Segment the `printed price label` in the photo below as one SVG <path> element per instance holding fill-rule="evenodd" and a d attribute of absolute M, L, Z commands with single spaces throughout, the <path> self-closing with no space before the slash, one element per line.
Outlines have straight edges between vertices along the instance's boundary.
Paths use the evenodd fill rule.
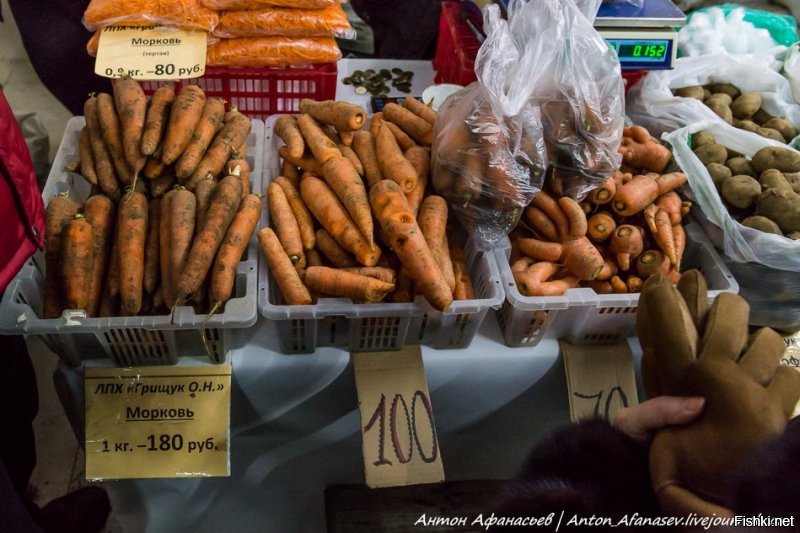
<path fill-rule="evenodd" d="M 140 80 L 174 80 L 201 77 L 205 71 L 207 36 L 206 32 L 154 26 L 135 27 L 131 26 L 110 26 L 101 30 L 95 67 L 95 75 L 111 78 L 127 76 Z"/>
<path fill-rule="evenodd" d="M 793 367 L 798 371 L 800 371 L 800 332 L 796 332 L 783 337 L 787 347 L 781 359 L 781 364 Z M 800 415 L 800 402 L 797 403 L 792 417 Z"/>
<path fill-rule="evenodd" d="M 86 479 L 205 477 L 229 475 L 229 433 L 231 365 L 214 366 L 166 366 L 135 368 L 87 368 L 84 381 L 86 422 L 85 437 Z"/>
<path fill-rule="evenodd" d="M 575 346 L 561 339 L 559 343 L 564 360 L 569 397 L 571 420 L 575 421 L 592 417 L 610 420 L 619 409 L 638 404 L 638 399 L 632 353 L 627 342 L 615 345 L 603 345 Z"/>
<path fill-rule="evenodd" d="M 351 354 L 353 363 L 361 417 L 362 441 L 366 480 L 367 485 L 372 488 L 413 485 L 425 483 L 436 483 L 444 481 L 444 474 L 431 404 L 419 346 L 408 346 L 399 352 L 376 352 Z"/>

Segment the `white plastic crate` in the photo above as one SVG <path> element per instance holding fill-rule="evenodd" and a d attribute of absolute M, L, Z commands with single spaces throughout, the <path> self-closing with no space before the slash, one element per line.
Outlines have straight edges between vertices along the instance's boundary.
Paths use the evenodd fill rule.
<path fill-rule="evenodd" d="M 52 351 L 58 354 L 65 363 L 76 366 L 85 359 L 110 358 L 119 366 L 159 365 L 176 363 L 180 356 L 208 355 L 213 362 L 223 362 L 229 350 L 243 346 L 244 340 L 242 328 L 252 326 L 257 318 L 256 286 L 259 249 L 254 235 L 237 271 L 233 296 L 226 304 L 223 312 L 213 315 L 206 324 L 207 314 L 198 315 L 189 306 L 176 308 L 173 315 L 99 318 L 87 318 L 82 310 L 67 310 L 57 319 L 39 319 L 43 303 L 44 285 L 44 253 L 38 252 L 9 285 L 0 304 L 0 333 L 40 336 Z M 58 193 L 68 190 L 73 199 L 83 202 L 90 195 L 90 187 L 85 180 L 64 170 L 65 164 L 78 159 L 78 135 L 85 123 L 84 117 L 73 117 L 68 124 L 43 192 L 46 205 Z M 247 157 L 251 170 L 252 191 L 262 191 L 264 122 L 252 119 L 252 129 L 247 141 Z M 207 351 L 200 335 L 205 335 Z"/>
<path fill-rule="evenodd" d="M 436 348 L 464 348 L 470 344 L 490 308 L 498 308 L 504 299 L 498 269 L 491 252 L 479 250 L 468 241 L 464 247 L 464 254 L 478 299 L 465 301 L 454 301 L 450 308 L 443 312 L 435 310 L 419 295 L 412 303 L 389 303 L 355 304 L 344 298 L 320 298 L 315 305 L 285 305 L 276 284 L 272 278 L 265 258 L 259 256 L 258 299 L 259 309 L 278 337 L 281 350 L 285 353 L 312 353 L 317 347 L 334 346 L 353 351 L 379 351 L 398 350 L 407 344 L 423 344 Z M 266 119 L 264 185 L 279 174 L 278 139 L 272 134 L 276 116 Z M 269 212 L 265 208 L 259 228 L 269 225 Z"/>
<path fill-rule="evenodd" d="M 600 295 L 590 288 L 568 289 L 564 296 L 540 297 L 523 296 L 518 290 L 509 265 L 510 243 L 506 240 L 504 245 L 494 250 L 506 295 L 505 301 L 497 315 L 506 344 L 510 346 L 534 346 L 544 339 L 565 339 L 574 344 L 598 344 L 615 343 L 633 334 L 635 329 L 635 314 L 640 294 L 620 294 Z M 689 222 L 686 226 L 687 244 L 683 260 L 682 270 L 697 269 L 704 274 L 709 288 L 709 297 L 712 301 L 721 292 L 738 292 L 739 286 L 697 223 Z"/>

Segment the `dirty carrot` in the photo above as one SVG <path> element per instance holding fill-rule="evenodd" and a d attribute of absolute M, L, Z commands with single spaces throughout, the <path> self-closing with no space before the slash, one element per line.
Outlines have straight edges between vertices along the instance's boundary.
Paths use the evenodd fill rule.
<path fill-rule="evenodd" d="M 394 292 L 390 296 L 390 300 L 395 303 L 405 303 L 412 302 L 415 298 L 413 281 L 405 268 L 401 268 L 398 274 Z"/>
<path fill-rule="evenodd" d="M 375 137 L 376 137 L 379 129 L 383 122 L 382 117 L 382 112 L 378 112 L 373 115 L 368 128 L 370 133 Z"/>
<path fill-rule="evenodd" d="M 216 185 L 216 181 L 210 175 L 199 181 L 194 191 L 196 202 L 195 232 L 199 232 L 205 219 L 205 216 L 211 196 Z"/>
<path fill-rule="evenodd" d="M 303 154 L 303 156 L 299 158 L 294 158 L 288 153 L 288 149 L 284 146 L 280 146 L 278 150 L 280 156 L 284 161 L 285 164 L 287 162 L 296 167 L 300 167 L 302 170 L 310 172 L 316 176 L 321 176 L 323 172 L 322 166 L 316 158 L 310 153 Z"/>
<path fill-rule="evenodd" d="M 662 210 L 658 210 L 655 216 L 656 231 L 653 235 L 654 239 L 665 255 L 674 267 L 677 263 L 677 257 L 675 247 L 675 242 L 669 212 Z"/>
<path fill-rule="evenodd" d="M 86 101 L 84 105 L 84 113 L 85 117 L 95 164 L 95 169 L 99 186 L 102 191 L 113 200 L 118 200 L 120 196 L 119 186 L 115 172 L 109 153 L 102 136 L 97 110 L 97 96 L 91 95 Z"/>
<path fill-rule="evenodd" d="M 391 246 L 414 281 L 417 289 L 435 309 L 442 311 L 452 304 L 452 293 L 411 211 L 404 193 L 396 182 L 389 180 L 383 180 L 370 189 L 370 201 L 374 213 L 389 241 Z"/>
<path fill-rule="evenodd" d="M 306 143 L 316 159 L 323 164 L 330 159 L 342 156 L 335 142 L 330 139 L 323 131 L 318 123 L 309 114 L 304 114 L 297 119 L 297 123 Z"/>
<path fill-rule="evenodd" d="M 295 189 L 299 190 L 300 174 L 297 167 L 287 160 L 283 159 L 281 163 L 280 175 L 288 179 L 291 183 Z"/>
<path fill-rule="evenodd" d="M 437 112 L 427 105 L 426 105 L 415 98 L 411 96 L 406 96 L 403 101 L 403 106 L 410 111 L 427 121 L 432 125 L 434 124 L 437 117 Z"/>
<path fill-rule="evenodd" d="M 170 198 L 169 260 L 170 270 L 174 273 L 181 273 L 186 263 L 189 252 L 193 244 L 197 212 L 197 203 L 195 194 L 181 186 L 176 186 L 174 195 Z M 186 293 L 187 296 L 194 293 Z"/>
<path fill-rule="evenodd" d="M 46 210 L 46 229 L 45 262 L 46 267 L 45 290 L 43 309 L 43 318 L 57 318 L 62 311 L 60 288 L 59 266 L 61 259 L 61 241 L 63 229 L 66 223 L 70 221 L 78 211 L 80 205 L 68 197 L 68 192 L 58 194 L 51 199 Z"/>
<path fill-rule="evenodd" d="M 165 170 L 166 166 L 160 158 L 160 152 L 157 152 L 158 156 L 147 157 L 143 171 L 144 176 L 150 180 L 154 180 L 162 176 Z"/>
<path fill-rule="evenodd" d="M 311 297 L 294 266 L 285 251 L 282 247 L 278 238 L 272 229 L 267 227 L 259 230 L 257 234 L 261 249 L 286 303 L 290 305 L 305 305 L 313 303 Z"/>
<path fill-rule="evenodd" d="M 616 192 L 616 182 L 614 176 L 608 178 L 605 182 L 590 192 L 588 196 L 589 201 L 597 205 L 602 205 L 608 203 L 613 199 Z"/>
<path fill-rule="evenodd" d="M 141 309 L 144 271 L 144 261 L 148 219 L 148 210 L 147 199 L 143 194 L 130 190 L 126 195 L 126 201 L 120 203 L 118 214 L 117 232 L 119 261 L 121 306 L 123 314 L 130 316 L 136 316 Z"/>
<path fill-rule="evenodd" d="M 150 181 L 149 186 L 150 195 L 154 198 L 161 197 L 175 185 L 177 184 L 175 177 L 170 174 L 163 174 L 163 175 Z"/>
<path fill-rule="evenodd" d="M 279 184 L 272 182 L 267 189 L 268 206 L 272 225 L 291 261 L 298 268 L 304 268 L 306 263 L 303 243 L 298 223 L 283 189 Z"/>
<path fill-rule="evenodd" d="M 296 120 L 294 116 L 290 115 L 281 115 L 276 120 L 274 128 L 276 133 L 284 142 L 289 153 L 293 159 L 300 159 L 305 151 L 305 142 Z"/>
<path fill-rule="evenodd" d="M 643 286 L 643 282 L 642 278 L 630 274 L 626 280 L 626 286 L 629 293 L 637 293 L 641 292 Z"/>
<path fill-rule="evenodd" d="M 394 284 L 371 277 L 323 266 L 321 267 L 310 267 L 305 271 L 304 282 L 308 289 L 316 293 L 349 298 L 357 302 L 369 302 L 373 303 L 381 301 L 386 295 L 394 289 Z"/>
<path fill-rule="evenodd" d="M 343 248 L 354 254 L 357 260 L 364 266 L 375 266 L 380 258 L 381 253 L 377 246 L 371 246 L 356 225 L 336 195 L 326 182 L 318 178 L 310 176 L 301 181 L 301 196 L 312 213 L 320 223 Z"/>
<path fill-rule="evenodd" d="M 147 238 L 145 248 L 143 287 L 146 294 L 152 295 L 160 283 L 160 256 L 159 258 L 160 246 L 159 237 L 160 225 L 161 199 L 154 198 L 149 201 L 148 225 Z"/>
<path fill-rule="evenodd" d="M 616 223 L 611 215 L 606 212 L 599 212 L 588 219 L 588 226 L 587 235 L 592 242 L 599 243 L 606 241 L 613 233 L 616 228 Z"/>
<path fill-rule="evenodd" d="M 382 121 L 382 126 L 384 126 L 390 130 L 394 136 L 401 150 L 404 152 L 418 145 L 414 141 L 414 140 L 395 124 L 386 120 Z"/>
<path fill-rule="evenodd" d="M 394 285 L 397 277 L 394 269 L 386 267 L 377 267 L 350 267 L 340 268 L 340 270 L 377 279 L 390 284 Z"/>
<path fill-rule="evenodd" d="M 383 120 L 394 123 L 418 143 L 423 145 L 430 146 L 433 138 L 432 123 L 431 123 L 398 104 L 392 103 L 388 103 L 382 110 L 382 116 Z"/>
<path fill-rule="evenodd" d="M 354 151 L 354 150 L 349 147 L 342 144 L 338 146 L 339 149 L 343 156 L 347 158 L 351 163 L 357 172 L 359 177 L 363 178 L 365 174 L 365 169 L 360 159 Z"/>
<path fill-rule="evenodd" d="M 356 131 L 353 136 L 352 148 L 362 164 L 364 169 L 364 175 L 369 186 L 371 186 L 383 179 L 376 155 L 376 149 L 374 136 L 368 131 Z"/>
<path fill-rule="evenodd" d="M 236 273 L 238 265 L 254 231 L 260 217 L 262 208 L 262 196 L 258 194 L 248 194 L 242 199 L 240 207 L 233 219 L 218 250 L 211 274 L 210 293 L 212 308 L 209 314 L 213 314 L 218 308 L 230 299 L 233 293 Z"/>
<path fill-rule="evenodd" d="M 319 251 L 316 248 L 308 250 L 305 250 L 307 262 L 307 266 L 325 266 L 324 261 Z"/>
<path fill-rule="evenodd" d="M 419 178 L 414 167 L 405 157 L 390 130 L 386 127 L 381 127 L 378 132 L 376 139 L 376 154 L 381 172 L 385 178 L 396 182 L 404 193 L 408 193 L 414 189 Z"/>
<path fill-rule="evenodd" d="M 452 258 L 455 278 L 455 288 L 453 292 L 453 298 L 460 301 L 473 299 L 477 298 L 474 288 L 471 277 L 467 268 L 461 249 L 455 245 L 450 247 L 450 254 Z"/>
<path fill-rule="evenodd" d="M 534 196 L 531 203 L 532 206 L 536 207 L 546 215 L 556 228 L 559 236 L 559 240 L 569 234 L 569 227 L 566 215 L 559 206 L 558 201 L 543 190 Z"/>
<path fill-rule="evenodd" d="M 79 135 L 79 157 L 80 163 L 79 167 L 80 173 L 91 185 L 98 186 L 98 180 L 95 168 L 95 164 L 90 141 L 88 128 L 84 126 Z"/>
<path fill-rule="evenodd" d="M 168 85 L 163 85 L 156 90 L 151 97 L 147 108 L 144 127 L 140 146 L 140 150 L 142 154 L 149 156 L 154 154 L 156 149 L 160 145 L 167 123 L 171 106 L 175 99 L 175 94 L 173 88 Z"/>
<path fill-rule="evenodd" d="M 94 246 L 92 225 L 80 214 L 76 214 L 74 218 L 65 224 L 62 236 L 61 282 L 63 290 L 64 309 L 78 309 L 87 310 L 91 297 L 91 284 Z"/>
<path fill-rule="evenodd" d="M 221 126 L 224 113 L 224 101 L 219 98 L 207 98 L 203 104 L 200 117 L 190 135 L 189 140 L 180 153 L 175 163 L 175 174 L 180 179 L 190 178 L 211 142 Z M 166 144 L 164 149 L 169 148 L 171 144 Z M 194 108 L 185 112 L 194 112 Z M 183 117 L 189 120 L 185 113 Z M 176 102 L 180 101 L 180 96 Z"/>
<path fill-rule="evenodd" d="M 323 167 L 324 179 L 340 200 L 370 245 L 374 243 L 374 232 L 372 214 L 364 184 L 349 159 L 340 156 L 328 160 Z"/>
<path fill-rule="evenodd" d="M 539 208 L 532 205 L 525 209 L 525 216 L 528 223 L 535 234 L 551 242 L 556 242 L 560 241 L 558 229 L 550 218 Z"/>
<path fill-rule="evenodd" d="M 366 114 L 363 108 L 357 105 L 346 102 L 329 100 L 327 101 L 316 101 L 308 99 L 303 99 L 300 103 L 300 112 L 304 114 L 308 114 L 321 123 L 332 125 L 339 131 L 353 131 L 361 129 L 366 123 Z"/>
<path fill-rule="evenodd" d="M 286 177 L 280 176 L 273 181 L 282 188 L 284 193 L 293 213 L 298 226 L 303 247 L 306 251 L 315 248 L 316 242 L 313 220 L 312 216 L 302 199 L 299 192 Z"/>
<path fill-rule="evenodd" d="M 643 241 L 642 232 L 640 228 L 636 226 L 625 224 L 618 227 L 612 234 L 609 250 L 615 253 L 618 266 L 624 271 L 629 271 L 631 260 L 635 260 L 643 251 Z"/>
<path fill-rule="evenodd" d="M 162 160 L 167 164 L 171 164 L 178 159 L 190 143 L 195 132 L 202 119 L 206 101 L 205 93 L 199 86 L 191 84 L 185 86 L 180 90 L 171 106 L 169 118 L 162 142 Z M 214 112 L 219 112 L 216 105 Z M 213 126 L 216 133 L 216 122 Z"/>
<path fill-rule="evenodd" d="M 171 253 L 171 233 L 172 229 L 171 224 L 172 216 L 171 201 L 177 192 L 174 188 L 166 192 L 160 201 L 159 226 L 159 257 L 161 281 L 162 298 L 170 309 L 175 304 L 175 278 L 179 273 L 172 270 L 170 261 Z"/>
<path fill-rule="evenodd" d="M 638 175 L 617 189 L 612 205 L 614 211 L 623 216 L 631 216 L 641 211 L 656 200 L 660 196 L 677 188 L 688 181 L 684 173 L 674 172 L 657 177 L 646 175 Z"/>
<path fill-rule="evenodd" d="M 646 278 L 656 274 L 662 274 L 666 275 L 670 270 L 671 266 L 669 259 L 659 250 L 647 250 L 640 255 L 636 263 L 636 271 L 642 278 Z"/>
<path fill-rule="evenodd" d="M 628 292 L 627 284 L 618 276 L 613 276 L 610 281 L 611 288 L 613 293 L 624 294 Z"/>
<path fill-rule="evenodd" d="M 235 169 L 233 174 L 226 176 L 217 185 L 207 208 L 205 221 L 200 231 L 195 238 L 188 256 L 177 283 L 177 302 L 180 306 L 189 295 L 194 294 L 201 286 L 212 264 L 216 253 L 227 230 L 241 203 L 241 182 Z"/>
<path fill-rule="evenodd" d="M 117 114 L 113 97 L 107 93 L 99 93 L 97 96 L 97 114 L 102 136 L 106 146 L 117 176 L 123 184 L 130 184 L 132 177 L 132 169 L 126 158 L 123 146 L 123 141 L 120 120 Z"/>
<path fill-rule="evenodd" d="M 431 195 L 425 198 L 419 210 L 417 218 L 418 224 L 434 258 L 439 267 L 452 293 L 455 288 L 455 276 L 453 270 L 453 264 L 450 256 L 446 233 L 448 210 L 446 201 L 440 196 Z"/>
<path fill-rule="evenodd" d="M 658 208 L 667 212 L 670 218 L 671 224 L 675 225 L 680 223 L 682 218 L 683 202 L 677 192 L 671 191 L 662 195 L 656 200 L 655 204 Z"/>
<path fill-rule="evenodd" d="M 86 310 L 88 316 L 96 316 L 100 300 L 104 276 L 109 256 L 114 218 L 114 206 L 112 201 L 107 197 L 101 194 L 97 194 L 88 198 L 84 204 L 83 210 L 86 221 L 92 226 L 93 234 L 93 254 L 91 278 L 89 289 L 90 295 Z"/>
<path fill-rule="evenodd" d="M 354 131 L 343 130 L 338 132 L 341 142 L 341 144 L 347 147 L 351 147 L 354 139 Z"/>
<path fill-rule="evenodd" d="M 521 238 L 516 240 L 516 244 L 522 253 L 529 257 L 545 261 L 558 262 L 562 256 L 563 250 L 563 246 L 559 243 L 547 242 L 531 238 Z"/>
<path fill-rule="evenodd" d="M 674 270 L 679 271 L 682 262 L 682 258 L 686 247 L 686 234 L 683 225 L 679 223 L 672 226 L 676 261 L 674 265 Z"/>
<path fill-rule="evenodd" d="M 246 148 L 245 145 L 233 150 L 226 164 L 226 168 L 230 171 L 238 166 L 240 169 L 240 178 L 242 182 L 242 195 L 244 197 L 250 194 L 251 184 L 250 175 L 251 169 L 246 157 Z"/>
<path fill-rule="evenodd" d="M 247 139 L 251 129 L 251 123 L 249 119 L 235 108 L 228 112 L 222 129 L 218 132 L 190 179 L 184 184 L 192 191 L 197 182 L 205 177 L 210 173 L 214 176 L 218 176 L 223 169 L 233 149 L 242 145 Z"/>
<path fill-rule="evenodd" d="M 416 216 L 419 210 L 427 185 L 430 167 L 430 149 L 426 147 L 420 147 L 416 146 L 405 151 L 404 155 L 411 163 L 419 177 L 414 188 L 410 192 L 406 193 L 407 198 L 413 214 Z"/>
<path fill-rule="evenodd" d="M 332 264 L 337 268 L 356 267 L 357 263 L 349 253 L 341 247 L 331 235 L 325 229 L 318 229 L 315 236 L 317 246 L 319 250 L 328 260 Z"/>
<path fill-rule="evenodd" d="M 146 116 L 147 98 L 139 82 L 131 78 L 124 77 L 116 80 L 113 86 L 114 99 L 120 122 L 125 159 L 132 169 L 134 175 L 138 175 L 139 171 L 144 167 L 145 155 L 141 152 L 140 147 Z"/>

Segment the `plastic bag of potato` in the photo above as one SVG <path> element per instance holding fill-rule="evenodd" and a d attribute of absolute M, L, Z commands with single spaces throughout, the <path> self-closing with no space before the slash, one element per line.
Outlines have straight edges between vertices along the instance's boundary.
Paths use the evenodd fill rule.
<path fill-rule="evenodd" d="M 794 99 L 788 80 L 759 61 L 722 55 L 679 58 L 673 70 L 651 72 L 632 88 L 628 96 L 626 112 L 631 121 L 646 127 L 655 135 L 676 130 L 703 120 L 723 122 L 758 136 L 797 146 L 800 123 L 800 107 Z"/>

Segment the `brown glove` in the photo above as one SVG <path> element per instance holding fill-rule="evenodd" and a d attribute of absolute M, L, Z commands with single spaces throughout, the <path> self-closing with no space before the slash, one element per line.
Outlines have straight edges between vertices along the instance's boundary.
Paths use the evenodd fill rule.
<path fill-rule="evenodd" d="M 703 396 L 706 400 L 704 412 L 695 422 L 684 426 L 673 426 L 658 431 L 652 442 L 650 453 L 651 480 L 663 513 L 676 517 L 691 512 L 707 516 L 725 516 L 733 514 L 729 509 L 737 471 L 755 450 L 767 440 L 782 433 L 800 395 L 800 373 L 778 363 L 786 347 L 782 338 L 770 328 L 762 328 L 748 339 L 748 303 L 737 295 L 723 292 L 709 309 L 705 280 L 698 271 L 683 273 L 677 289 L 666 279 L 656 275 L 648 280 L 642 291 L 637 312 L 637 331 L 643 349 L 642 374 L 647 395 Z"/>

